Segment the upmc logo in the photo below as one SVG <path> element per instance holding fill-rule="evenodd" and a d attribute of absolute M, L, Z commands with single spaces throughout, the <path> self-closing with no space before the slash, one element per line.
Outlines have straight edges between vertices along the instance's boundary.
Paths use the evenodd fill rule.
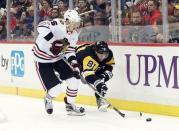
<path fill-rule="evenodd" d="M 21 51 L 12 51 L 11 54 L 11 72 L 12 76 L 23 77 L 24 75 L 24 67 L 25 69 L 24 62 L 24 53 Z"/>

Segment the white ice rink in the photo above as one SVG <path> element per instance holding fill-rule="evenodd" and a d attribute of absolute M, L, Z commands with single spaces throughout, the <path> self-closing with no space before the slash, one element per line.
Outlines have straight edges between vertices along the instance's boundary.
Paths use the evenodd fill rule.
<path fill-rule="evenodd" d="M 37 99 L 25 97 L 0 94 L 0 107 L 1 113 L 3 112 L 6 116 L 8 120 L 0 123 L 0 131 L 179 131 L 179 118 L 166 116 L 153 115 L 149 114 L 145 114 L 140 118 L 121 118 L 115 111 L 111 110 L 105 113 L 99 112 L 97 111 L 96 107 L 84 106 L 86 109 L 86 116 L 68 116 L 65 111 L 63 102 L 54 102 L 54 111 L 53 115 L 47 115 L 44 109 L 44 104 L 42 99 Z M 147 122 L 144 120 L 148 117 L 152 117 L 153 120 L 151 122 Z"/>

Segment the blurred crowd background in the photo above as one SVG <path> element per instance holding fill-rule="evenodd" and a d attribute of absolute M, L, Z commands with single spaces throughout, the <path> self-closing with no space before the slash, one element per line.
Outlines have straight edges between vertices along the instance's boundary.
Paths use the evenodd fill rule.
<path fill-rule="evenodd" d="M 36 27 L 39 22 L 45 20 L 52 20 L 55 18 L 59 18 L 63 19 L 63 15 L 65 11 L 69 8 L 74 8 L 81 14 L 85 12 L 93 10 L 92 12 L 87 14 L 81 15 L 82 19 L 80 30 L 80 34 L 79 41 L 87 41 L 106 40 L 115 42 L 152 43 L 179 43 L 179 0 L 0 0 L 0 40 L 4 40 L 27 41 L 34 41 L 35 37 L 37 36 Z"/>

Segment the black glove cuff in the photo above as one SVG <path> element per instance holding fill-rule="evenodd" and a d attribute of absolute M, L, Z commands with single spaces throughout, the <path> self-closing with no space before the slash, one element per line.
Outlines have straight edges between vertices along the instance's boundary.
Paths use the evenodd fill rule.
<path fill-rule="evenodd" d="M 80 75 L 79 72 L 75 71 L 73 71 L 73 75 L 76 79 L 80 79 Z"/>

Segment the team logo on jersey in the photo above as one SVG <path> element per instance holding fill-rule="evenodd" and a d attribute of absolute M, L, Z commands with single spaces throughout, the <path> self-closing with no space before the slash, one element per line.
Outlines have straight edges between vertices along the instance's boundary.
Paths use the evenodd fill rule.
<path fill-rule="evenodd" d="M 11 72 L 12 76 L 23 77 L 24 75 L 24 67 L 25 69 L 24 62 L 24 55 L 23 51 L 15 51 L 15 50 L 11 52 Z"/>

